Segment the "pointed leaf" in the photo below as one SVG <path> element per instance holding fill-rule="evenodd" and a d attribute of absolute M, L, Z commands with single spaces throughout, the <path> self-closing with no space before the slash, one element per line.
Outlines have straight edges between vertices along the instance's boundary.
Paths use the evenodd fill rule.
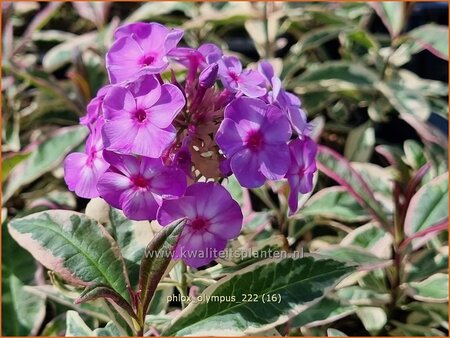
<path fill-rule="evenodd" d="M 445 60 L 448 60 L 448 27 L 434 24 L 428 24 L 415 28 L 407 34 L 415 41 L 417 45 L 412 48 L 418 51 L 424 49 L 428 50 L 435 55 Z"/>
<path fill-rule="evenodd" d="M 70 310 L 66 312 L 66 337 L 89 336 L 96 336 L 96 334 L 90 329 L 77 312 Z"/>
<path fill-rule="evenodd" d="M 382 205 L 376 200 L 373 192 L 369 187 L 367 183 L 357 171 L 351 166 L 350 162 L 336 152 L 326 147 L 321 146 L 317 157 L 319 170 L 336 181 L 343 186 L 356 198 L 358 202 L 368 210 L 379 223 L 387 229 L 389 228 L 389 223 L 383 209 Z"/>
<path fill-rule="evenodd" d="M 155 236 L 148 245 L 141 263 L 139 282 L 139 288 L 141 292 L 142 313 L 140 315 L 144 318 L 157 286 L 169 264 L 171 260 L 171 256 L 178 242 L 179 236 L 182 233 L 186 220 L 182 219 L 174 222 L 164 228 L 158 233 Z"/>
<path fill-rule="evenodd" d="M 9 231 L 13 238 L 23 247 L 27 250 L 40 262 L 49 269 L 55 271 L 68 281 L 76 285 L 88 286 L 98 283 L 108 285 L 124 298 L 129 299 L 126 287 L 128 283 L 124 263 L 117 244 L 102 225 L 82 214 L 69 211 L 53 210 L 38 213 L 14 220 L 9 223 Z"/>
<path fill-rule="evenodd" d="M 75 304 L 79 304 L 85 302 L 92 301 L 101 298 L 107 298 L 115 302 L 119 306 L 125 310 L 130 316 L 135 317 L 133 310 L 130 304 L 121 296 L 115 291 L 109 287 L 104 285 L 95 285 L 93 286 L 88 286 L 80 295 L 75 301 Z"/>
<path fill-rule="evenodd" d="M 415 299 L 420 301 L 429 302 L 448 302 L 448 274 L 441 273 L 437 273 L 420 282 L 413 282 L 409 283 L 408 294 Z"/>
<path fill-rule="evenodd" d="M 45 297 L 40 295 L 33 294 L 26 290 L 21 280 L 14 275 L 10 275 L 3 272 L 2 279 L 2 336 L 21 336 L 36 335 L 44 319 L 46 313 L 45 302 Z"/>
<path fill-rule="evenodd" d="M 318 302 L 328 291 L 349 274 L 356 270 L 353 266 L 330 259 L 324 259 L 310 256 L 298 259 L 291 257 L 283 259 L 269 259 L 254 264 L 235 273 L 231 274 L 208 287 L 195 302 L 191 302 L 180 314 L 175 320 L 173 324 L 163 335 L 241 335 L 252 334 L 270 329 L 282 324 Z"/>
<path fill-rule="evenodd" d="M 445 225 L 448 218 L 448 172 L 435 178 L 426 184 L 422 186 L 412 198 L 408 208 L 405 220 L 405 234 L 407 237 L 411 237 L 420 232 L 424 232 L 436 225 L 442 223 Z M 428 240 L 438 232 L 433 232 L 429 234 L 424 233 L 422 237 L 413 241 L 413 247 L 416 248 Z"/>
<path fill-rule="evenodd" d="M 302 208 L 299 214 L 302 217 L 307 215 L 312 216 L 319 216 L 346 222 L 358 222 L 370 219 L 370 215 L 344 187 L 330 187 L 321 190 L 310 198 L 303 209 Z"/>
<path fill-rule="evenodd" d="M 291 323 L 292 327 L 312 327 L 316 326 L 323 325 L 336 321 L 349 315 L 354 313 L 356 307 L 352 305 L 346 305 L 337 300 L 330 298 L 323 298 L 322 300 L 304 311 L 297 316 L 292 319 Z"/>

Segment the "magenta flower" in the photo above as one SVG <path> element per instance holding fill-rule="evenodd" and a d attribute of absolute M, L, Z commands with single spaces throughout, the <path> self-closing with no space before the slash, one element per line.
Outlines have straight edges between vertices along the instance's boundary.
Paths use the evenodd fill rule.
<path fill-rule="evenodd" d="M 186 178 L 184 173 L 180 170 L 176 168 L 164 166 L 161 159 L 155 159 L 144 157 L 137 157 L 130 155 L 122 155 L 107 151 L 104 151 L 104 158 L 111 166 L 109 170 L 102 175 L 97 185 L 100 196 L 113 207 L 121 209 L 128 218 L 135 220 L 152 220 L 156 219 L 157 211 L 164 198 L 172 198 L 182 196 L 186 189 Z"/>
<path fill-rule="evenodd" d="M 196 183 L 188 187 L 184 196 L 176 200 L 164 200 L 158 212 L 158 221 L 163 227 L 178 219 L 187 218 L 187 222 L 175 250 L 175 258 L 183 259 L 187 264 L 193 267 L 199 267 L 207 264 L 216 258 L 221 251 L 226 248 L 227 240 L 232 239 L 238 236 L 241 230 L 243 217 L 239 204 L 233 200 L 230 194 L 222 185 L 211 183 Z"/>
<path fill-rule="evenodd" d="M 263 76 L 257 72 L 252 70 L 243 70 L 242 65 L 238 58 L 234 56 L 224 56 L 218 61 L 219 67 L 219 76 L 225 88 L 234 93 L 237 92 L 241 92 L 249 97 L 259 97 L 265 95 L 267 90 L 263 87 L 265 80 Z"/>
<path fill-rule="evenodd" d="M 303 139 L 298 139 L 294 140 L 289 143 L 289 148 L 291 156 L 291 164 L 286 175 L 290 186 L 289 202 L 290 214 L 296 213 L 298 206 L 298 197 L 299 193 L 305 194 L 309 192 L 313 189 L 313 176 L 317 169 L 315 159 L 317 152 L 317 146 L 315 142 L 307 136 Z"/>
<path fill-rule="evenodd" d="M 258 68 L 259 72 L 265 77 L 267 82 L 272 89 L 272 91 L 268 93 L 268 101 L 281 109 L 288 117 L 294 131 L 300 136 L 309 135 L 311 127 L 307 122 L 307 118 L 305 113 L 301 108 L 301 103 L 298 97 L 293 94 L 283 90 L 280 78 L 275 75 L 272 65 L 267 61 L 263 61 L 259 63 Z"/>
<path fill-rule="evenodd" d="M 171 123 L 186 103 L 181 90 L 171 84 L 160 85 L 158 81 L 153 75 L 146 74 L 141 76 L 135 81 L 126 86 L 113 86 L 106 95 L 103 101 L 103 105 L 105 124 L 102 131 L 104 144 L 106 149 L 121 153 L 130 153 L 155 158 L 160 157 L 163 152 L 173 141 L 176 135 L 175 129 Z"/>
<path fill-rule="evenodd" d="M 158 73 L 164 70 L 168 65 L 167 53 L 174 49 L 183 36 L 183 31 L 178 29 L 170 30 L 161 24 L 155 23 L 144 23 L 140 22 L 127 25 L 120 27 L 115 33 L 115 41 L 109 50 L 106 56 L 106 65 L 111 83 L 117 83 L 133 79 L 144 70 L 147 73 Z"/>
<path fill-rule="evenodd" d="M 75 152 L 68 155 L 64 162 L 64 179 L 70 191 L 74 191 L 79 197 L 86 198 L 94 198 L 99 196 L 97 189 L 97 183 L 100 177 L 109 167 L 108 163 L 102 157 L 103 146 L 98 128 L 89 135 L 89 136 L 86 142 L 85 151 L 84 153 Z"/>
<path fill-rule="evenodd" d="M 216 63 L 219 61 L 223 54 L 221 49 L 217 45 L 210 43 L 203 44 L 197 49 L 186 47 L 178 47 L 172 50 L 169 54 L 169 56 L 182 64 L 187 68 L 192 67 L 196 68 L 198 66 L 202 70 L 211 64 Z"/>
<path fill-rule="evenodd" d="M 103 112 L 102 110 L 103 100 L 108 91 L 112 87 L 109 85 L 107 85 L 101 88 L 100 88 L 98 92 L 96 97 L 91 100 L 87 106 L 87 111 L 86 115 L 80 118 L 80 124 L 85 125 L 92 129 L 97 122 L 98 121 L 101 126 L 104 123 L 103 118 Z"/>
<path fill-rule="evenodd" d="M 282 179 L 287 172 L 290 162 L 289 150 L 287 143 L 291 136 L 291 129 L 288 119 L 277 107 L 267 104 L 260 99 L 244 98 L 238 98 L 228 105 L 224 113 L 225 117 L 216 134 L 216 141 L 226 157 L 230 159 L 230 167 L 241 185 L 248 188 L 255 188 L 261 186 L 267 179 L 274 180 Z"/>

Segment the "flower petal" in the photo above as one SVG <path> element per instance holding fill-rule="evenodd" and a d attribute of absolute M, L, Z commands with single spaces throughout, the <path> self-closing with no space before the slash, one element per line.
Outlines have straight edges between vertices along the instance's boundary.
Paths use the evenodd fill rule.
<path fill-rule="evenodd" d="M 181 110 L 184 106 L 186 102 L 184 96 L 180 90 L 175 85 L 169 84 L 165 84 L 161 86 L 161 94 L 158 100 L 149 110 L 148 118 L 152 124 L 160 128 L 166 128 L 172 123 L 176 116 Z"/>
<path fill-rule="evenodd" d="M 261 126 L 261 131 L 264 137 L 265 143 L 272 144 L 284 144 L 290 140 L 292 133 L 291 127 L 288 118 L 282 112 L 279 108 L 269 104 L 266 115 L 266 118 Z"/>
<path fill-rule="evenodd" d="M 122 196 L 122 209 L 125 215 L 129 218 L 133 220 L 155 220 L 157 213 L 159 207 L 162 201 L 161 197 L 155 195 L 149 191 L 138 189 L 140 190 L 128 189 Z"/>
<path fill-rule="evenodd" d="M 126 119 L 130 119 L 130 114 L 136 110 L 136 102 L 132 94 L 127 88 L 121 87 L 116 86 L 111 88 L 105 96 L 103 100 L 103 106 L 104 116 L 107 121 L 113 121 Z"/>
<path fill-rule="evenodd" d="M 165 168 L 155 177 L 151 181 L 151 190 L 155 193 L 164 197 L 168 196 L 173 197 L 177 197 L 181 196 L 185 193 L 187 185 L 185 173 L 179 169 L 175 168 Z"/>
<path fill-rule="evenodd" d="M 105 172 L 100 178 L 98 182 L 97 187 L 100 196 L 109 204 L 115 208 L 122 209 L 122 196 L 128 189 L 132 188 L 132 183 L 129 178 L 120 174 L 113 172 Z"/>
<path fill-rule="evenodd" d="M 124 119 L 105 123 L 102 130 L 102 136 L 105 148 L 109 150 L 125 153 L 130 153 L 135 139 L 139 129 L 138 129 L 133 121 L 129 119 Z"/>
<path fill-rule="evenodd" d="M 236 123 L 232 120 L 226 117 L 222 122 L 216 134 L 215 138 L 217 143 L 226 156 L 230 157 L 236 152 L 242 149 L 244 145 L 244 140 L 246 133 L 242 131 Z"/>
<path fill-rule="evenodd" d="M 134 97 L 136 102 L 136 109 L 148 109 L 154 105 L 157 102 L 161 95 L 161 87 L 158 80 L 156 79 L 154 75 L 148 74 L 142 74 L 139 78 L 128 85 L 128 89 Z"/>
<path fill-rule="evenodd" d="M 160 208 L 159 209 L 157 218 L 160 225 L 165 226 L 169 224 L 178 219 L 184 218 L 193 219 L 196 217 L 195 198 L 191 196 L 185 196 L 175 200 L 164 200 Z"/>
<path fill-rule="evenodd" d="M 289 168 L 290 162 L 290 156 L 289 149 L 287 144 L 281 144 L 279 145 L 265 145 L 263 150 L 259 153 L 260 167 L 260 171 L 267 179 L 272 180 L 281 180 L 286 174 Z"/>
<path fill-rule="evenodd" d="M 132 38 L 128 36 L 123 36 L 114 42 L 106 55 L 106 65 L 111 83 L 119 83 L 133 78 L 138 73 L 141 68 L 141 64 L 140 62 L 144 55 L 144 52 L 139 44 Z"/>
<path fill-rule="evenodd" d="M 169 147 L 174 140 L 176 136 L 175 128 L 172 125 L 164 129 L 160 129 L 148 122 L 146 125 L 139 126 L 135 137 L 132 143 L 131 148 L 131 152 L 138 155 L 147 156 L 152 158 L 156 158 L 160 157 L 165 150 Z"/>
<path fill-rule="evenodd" d="M 256 188 L 262 186 L 266 180 L 264 176 L 260 171 L 260 165 L 259 156 L 248 149 L 243 149 L 232 156 L 231 161 L 231 167 L 238 181 L 243 187 L 250 188 Z"/>

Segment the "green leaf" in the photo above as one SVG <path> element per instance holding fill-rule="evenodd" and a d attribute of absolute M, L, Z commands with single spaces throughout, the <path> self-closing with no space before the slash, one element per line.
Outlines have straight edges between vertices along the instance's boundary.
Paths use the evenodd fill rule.
<path fill-rule="evenodd" d="M 414 170 L 417 170 L 427 163 L 427 159 L 425 155 L 423 147 L 416 141 L 412 140 L 406 140 L 403 146 L 406 159 L 406 161 L 405 162 L 409 164 Z"/>
<path fill-rule="evenodd" d="M 437 325 L 441 326 L 448 330 L 448 315 L 449 311 L 448 304 L 444 303 L 433 303 L 415 302 L 411 302 L 405 306 L 405 311 L 414 311 L 410 314 L 421 314 L 422 318 L 426 318 L 427 321 L 426 326 L 432 326 L 433 321 Z M 416 321 L 415 324 L 422 325 Z"/>
<path fill-rule="evenodd" d="M 130 316 L 135 317 L 134 312 L 132 308 L 128 302 L 115 291 L 108 286 L 100 285 L 95 285 L 93 286 L 89 286 L 85 288 L 85 289 L 75 301 L 74 303 L 77 304 L 95 300 L 101 298 L 107 298 L 115 302 L 119 306 L 127 312 Z"/>
<path fill-rule="evenodd" d="M 387 304 L 391 301 L 391 297 L 389 293 L 383 293 L 370 289 L 364 288 L 357 286 L 350 286 L 348 287 L 342 288 L 336 291 L 337 297 L 343 301 L 343 302 L 359 306 L 372 306 L 383 305 Z"/>
<path fill-rule="evenodd" d="M 173 324 L 163 335 L 214 335 L 214 333 L 238 335 L 252 334 L 270 329 L 287 321 L 316 303 L 333 287 L 356 268 L 330 259 L 321 259 L 310 257 L 295 259 L 291 257 L 284 259 L 271 259 L 262 261 L 229 275 L 210 286 L 201 294 L 203 301 L 192 302 L 182 311 Z"/>
<path fill-rule="evenodd" d="M 330 298 L 324 298 L 314 305 L 304 311 L 297 316 L 292 319 L 291 324 L 292 327 L 312 327 L 320 325 L 324 325 L 338 320 L 343 318 L 351 314 L 355 311 L 355 306 L 351 305 L 343 305 L 340 301 Z"/>
<path fill-rule="evenodd" d="M 44 319 L 46 313 L 45 304 L 45 297 L 33 294 L 26 290 L 23 283 L 14 275 L 3 273 L 2 278 L 2 336 L 19 336 L 36 335 Z"/>
<path fill-rule="evenodd" d="M 107 323 L 105 327 L 101 328 L 98 328 L 94 330 L 94 334 L 97 336 L 110 336 L 108 337 L 115 336 L 122 336 L 122 332 L 117 328 L 113 321 L 111 321 Z"/>
<path fill-rule="evenodd" d="M 370 4 L 375 10 L 377 14 L 381 19 L 392 37 L 396 37 L 402 31 L 404 24 L 404 2 L 399 2 L 392 1 L 390 2 L 374 2 Z"/>
<path fill-rule="evenodd" d="M 387 317 L 386 313 L 382 308 L 376 307 L 359 307 L 356 311 L 356 313 L 361 320 L 366 330 L 373 335 L 377 335 L 387 322 Z"/>
<path fill-rule="evenodd" d="M 19 244 L 27 250 L 40 262 L 49 269 L 55 271 L 72 284 L 86 286 L 97 284 L 103 284 L 109 286 L 128 301 L 128 293 L 126 287 L 128 283 L 124 263 L 117 244 L 102 225 L 82 214 L 69 211 L 53 210 L 33 214 L 10 222 L 9 227 L 10 234 Z"/>
<path fill-rule="evenodd" d="M 321 146 L 317 157 L 317 161 L 318 169 L 328 176 L 332 178 L 342 185 L 357 199 L 360 204 L 366 208 L 379 223 L 387 229 L 389 223 L 383 207 L 375 198 L 374 193 L 369 187 L 367 183 L 357 171 L 352 166 L 346 159 L 331 149 Z"/>
<path fill-rule="evenodd" d="M 417 52 L 423 49 L 427 49 L 435 55 L 445 60 L 448 60 L 448 27 L 434 24 L 428 24 L 415 28 L 407 34 L 416 42 L 415 48 L 414 48 Z"/>
<path fill-rule="evenodd" d="M 139 276 L 140 263 L 144 254 L 145 248 L 150 242 L 154 234 L 153 233 L 152 225 L 147 221 L 134 221 L 127 218 L 119 209 L 111 208 L 105 203 L 107 208 L 109 208 L 109 225 L 111 226 L 117 242 L 120 248 L 126 264 L 130 279 L 130 282 L 133 288 L 137 287 Z"/>
<path fill-rule="evenodd" d="M 362 162 L 368 162 L 372 155 L 375 143 L 375 132 L 373 127 L 371 121 L 369 121 L 352 130 L 349 134 L 346 142 L 345 149 L 344 153 L 345 157 L 351 161 Z"/>
<path fill-rule="evenodd" d="M 56 134 L 37 146 L 37 149 L 34 149 L 29 157 L 16 166 L 11 172 L 8 181 L 8 183 L 4 189 L 3 204 L 21 187 L 34 181 L 44 174 L 58 167 L 66 155 L 82 142 L 88 134 L 88 130 L 83 126 L 70 127 L 61 128 Z"/>
<path fill-rule="evenodd" d="M 145 316 L 158 284 L 159 283 L 171 260 L 171 256 L 179 240 L 179 236 L 183 231 L 186 220 L 182 219 L 174 222 L 159 231 L 148 245 L 141 263 L 139 278 L 139 285 L 141 304 L 139 319 L 143 325 L 145 320 Z"/>
<path fill-rule="evenodd" d="M 420 282 L 413 282 L 409 283 L 408 294 L 415 299 L 420 301 L 429 302 L 448 302 L 448 274 L 441 273 L 437 273 Z"/>
<path fill-rule="evenodd" d="M 32 154 L 30 153 L 17 153 L 12 156 L 11 156 L 3 158 L 2 163 L 2 182 L 4 182 L 7 178 L 12 170 L 19 164 L 26 159 Z"/>
<path fill-rule="evenodd" d="M 448 252 L 446 248 L 442 248 L 443 250 L 439 252 L 432 250 L 423 250 L 416 252 L 412 253 L 410 257 L 409 262 L 405 269 L 407 273 L 407 281 L 419 281 L 424 279 L 434 274 L 439 272 L 443 272 L 447 271 L 448 267 Z"/>
<path fill-rule="evenodd" d="M 325 43 L 334 39 L 338 37 L 340 33 L 346 29 L 341 23 L 337 25 L 330 25 L 315 29 L 311 30 L 304 34 L 299 42 L 295 45 L 291 47 L 291 51 L 297 55 L 301 54 L 308 50 L 317 48 Z M 349 29 L 347 26 L 347 30 Z"/>
<path fill-rule="evenodd" d="M 70 310 L 66 312 L 66 337 L 89 336 L 96 336 L 94 332 L 90 329 L 77 312 Z"/>
<path fill-rule="evenodd" d="M 64 42 L 57 45 L 48 51 L 45 55 L 42 61 L 42 65 L 47 72 L 51 73 L 57 70 L 70 62 L 74 56 L 74 50 L 80 51 L 85 50 L 89 47 L 94 44 L 98 36 L 98 32 L 93 32 L 80 35 L 76 36 Z"/>
<path fill-rule="evenodd" d="M 328 328 L 327 331 L 327 336 L 330 337 L 342 337 L 349 336 L 347 335 L 341 331 L 333 328 Z"/>
<path fill-rule="evenodd" d="M 431 337 L 440 336 L 447 336 L 443 332 L 437 329 L 418 325 L 405 324 L 395 320 L 391 321 L 397 328 L 388 333 L 392 336 L 433 336 Z"/>
<path fill-rule="evenodd" d="M 337 245 L 331 245 L 317 251 L 321 255 L 325 256 L 332 257 L 337 260 L 356 264 L 363 265 L 365 269 L 370 269 L 376 268 L 382 266 L 390 265 L 390 261 L 380 258 L 369 252 L 369 251 L 359 247 L 354 246 L 348 246 L 344 247 Z"/>
<path fill-rule="evenodd" d="M 357 246 L 368 250 L 372 253 L 377 256 L 386 258 L 390 257 L 391 253 L 389 249 L 392 244 L 392 236 L 377 226 L 373 223 L 368 223 L 358 227 L 351 232 L 341 241 L 340 245 L 343 246 L 350 246 L 348 245 Z"/>
<path fill-rule="evenodd" d="M 386 98 L 398 113 L 408 115 L 412 115 L 418 118 L 422 121 L 426 121 L 429 117 L 431 113 L 430 106 L 427 100 L 421 92 L 409 88 L 400 83 L 394 82 L 376 82 L 376 87 Z"/>
<path fill-rule="evenodd" d="M 133 23 L 139 21 L 147 21 L 153 18 L 158 17 L 164 17 L 174 11 L 181 11 L 189 17 L 191 13 L 195 12 L 195 8 L 194 4 L 187 2 L 159 1 L 161 2 L 152 2 L 144 3 L 125 20 L 126 23 Z"/>
<path fill-rule="evenodd" d="M 296 86 L 316 85 L 327 88 L 332 91 L 339 91 L 343 89 L 353 89 L 360 90 L 360 88 L 366 86 L 372 87 L 375 82 L 377 81 L 378 77 L 373 71 L 361 64 L 352 63 L 344 61 L 328 61 L 328 62 L 309 66 L 307 70 L 299 76 L 295 82 Z"/>
<path fill-rule="evenodd" d="M 411 200 L 405 218 L 405 226 L 404 230 L 407 237 L 411 237 L 419 232 L 425 231 L 435 225 L 448 219 L 448 172 L 435 178 L 420 188 Z M 413 241 L 413 247 L 417 247 L 427 241 L 431 235 L 435 235 L 435 233 L 431 233 Z"/>
<path fill-rule="evenodd" d="M 318 216 L 337 220 L 345 222 L 358 222 L 370 219 L 369 213 L 359 204 L 355 198 L 350 195 L 346 189 L 342 187 L 329 187 L 321 190 L 312 196 L 301 210 L 299 214 L 302 216 Z"/>

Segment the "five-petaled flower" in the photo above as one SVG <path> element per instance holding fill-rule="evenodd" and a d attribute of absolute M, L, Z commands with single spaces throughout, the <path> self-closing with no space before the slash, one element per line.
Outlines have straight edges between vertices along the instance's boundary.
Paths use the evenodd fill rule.
<path fill-rule="evenodd" d="M 225 111 L 225 117 L 216 135 L 216 141 L 224 153 L 230 160 L 231 169 L 242 186 L 249 188 L 255 188 L 263 185 L 266 180 L 281 180 L 285 175 L 291 162 L 287 143 L 291 136 L 291 128 L 287 117 L 275 106 L 267 104 L 263 100 L 248 98 L 238 98 L 228 105 Z"/>
<path fill-rule="evenodd" d="M 235 238 L 240 233 L 242 225 L 243 217 L 242 212 L 237 202 L 233 200 L 230 194 L 222 185 L 211 183 L 196 183 L 188 187 L 184 196 L 175 200 L 165 200 L 158 212 L 158 222 L 163 226 L 167 225 L 176 220 L 182 218 L 187 218 L 187 222 L 175 250 L 175 258 L 181 258 L 189 265 L 195 267 L 199 267 L 207 264 L 216 258 L 211 253 L 217 253 L 225 249 L 227 240 Z"/>
<path fill-rule="evenodd" d="M 107 151 L 104 151 L 104 158 L 111 165 L 106 173 L 102 175 L 97 185 L 100 196 L 104 199 L 112 206 L 123 210 L 125 215 L 130 218 L 136 220 L 155 220 L 158 209 L 164 198 L 170 198 L 179 197 L 183 195 L 186 189 L 186 179 L 185 175 L 181 170 L 174 167 L 165 167 L 160 159 L 154 159 L 146 157 L 138 157 L 131 155 L 122 155 Z"/>
<path fill-rule="evenodd" d="M 129 153 L 156 158 L 160 157 L 164 151 L 175 139 L 176 131 L 172 123 L 185 104 L 185 100 L 181 91 L 175 86 L 171 84 L 165 84 L 161 85 L 153 75 L 146 74 L 139 77 L 136 81 L 124 86 L 115 86 L 110 89 L 104 98 L 103 105 L 105 124 L 103 128 L 103 138 L 106 149 L 122 153 Z"/>

